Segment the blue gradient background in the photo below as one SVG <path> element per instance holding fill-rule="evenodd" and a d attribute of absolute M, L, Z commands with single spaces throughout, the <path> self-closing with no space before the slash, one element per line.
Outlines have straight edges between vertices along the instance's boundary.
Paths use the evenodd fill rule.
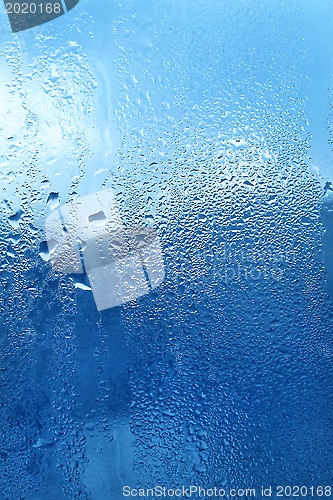
<path fill-rule="evenodd" d="M 333 483 L 333 344 L 332 196 L 323 189 L 332 178 L 332 42 L 333 11 L 330 1 L 272 1 L 133 1 L 123 2 L 82 0 L 75 9 L 53 22 L 13 36 L 3 7 L 1 14 L 0 89 L 0 244 L 1 326 L 0 499 L 122 499 L 122 486 L 139 487 L 197 485 L 208 487 L 243 488 L 284 485 L 328 485 Z M 166 268 L 166 281 L 157 289 L 133 303 L 98 313 L 91 292 L 81 289 L 86 277 L 54 273 L 46 253 L 44 221 L 56 205 L 105 188 L 113 188 L 125 223 L 153 225 L 161 238 Z"/>

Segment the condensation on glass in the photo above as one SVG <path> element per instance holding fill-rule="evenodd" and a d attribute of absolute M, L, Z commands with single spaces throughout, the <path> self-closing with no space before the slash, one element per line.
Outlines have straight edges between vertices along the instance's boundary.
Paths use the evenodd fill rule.
<path fill-rule="evenodd" d="M 1 330 L 0 498 L 18 499 L 123 498 L 122 488 L 193 485 L 222 488 L 259 488 L 263 485 L 325 485 L 332 482 L 332 292 L 332 109 L 331 105 L 332 53 L 327 38 L 332 29 L 332 6 L 328 0 L 276 2 L 168 1 L 123 2 L 86 0 L 65 15 L 37 27 L 13 34 L 3 6 L 1 19 L 0 192 L 1 209 L 0 238 Z M 102 229 L 110 215 L 101 202 L 87 211 L 84 225 L 94 228 L 92 240 L 82 234 L 82 217 L 77 213 L 68 241 L 66 209 L 111 191 L 120 241 L 138 227 L 141 240 L 156 241 L 158 287 L 154 287 L 140 250 L 138 273 L 148 288 L 98 311 L 84 253 L 87 241 L 94 241 L 91 269 L 98 269 L 103 291 L 114 283 L 94 259 L 104 257 Z M 57 268 L 56 238 L 50 239 L 45 226 L 51 217 L 73 253 L 76 269 Z M 114 262 L 131 250 L 128 241 L 113 249 Z"/>

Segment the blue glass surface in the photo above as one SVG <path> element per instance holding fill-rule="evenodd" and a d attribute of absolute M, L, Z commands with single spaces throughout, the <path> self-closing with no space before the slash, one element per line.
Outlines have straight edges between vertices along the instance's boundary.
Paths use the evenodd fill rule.
<path fill-rule="evenodd" d="M 13 35 L 4 9 L 1 5 L 0 106 L 0 376 L 0 498 L 9 500 L 120 499 L 139 488 L 198 486 L 226 491 L 224 498 L 245 498 L 238 489 L 255 488 L 256 498 L 262 498 L 261 487 L 271 487 L 276 498 L 277 486 L 307 486 L 307 498 L 327 498 L 333 486 L 333 307 L 333 282 L 332 59 L 333 7 L 330 0 L 283 1 L 151 0 L 139 1 L 81 0 L 70 12 L 46 24 Z M 47 218 L 63 205 L 107 189 L 113 191 L 124 225 L 154 228 L 161 242 L 165 272 L 164 282 L 139 298 L 98 312 L 86 274 L 61 273 L 52 267 L 45 228 Z M 282 490 L 281 498 L 289 497 L 288 490 Z"/>

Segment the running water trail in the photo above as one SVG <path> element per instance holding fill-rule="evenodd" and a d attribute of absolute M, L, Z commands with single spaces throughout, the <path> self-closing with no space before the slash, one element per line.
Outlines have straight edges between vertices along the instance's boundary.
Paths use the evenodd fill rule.
<path fill-rule="evenodd" d="M 307 116 L 311 138 L 310 161 L 309 165 L 311 170 L 318 176 L 324 188 L 327 181 L 332 181 L 333 177 L 333 156 L 332 147 L 330 143 L 329 128 L 329 118 L 330 100 L 329 89 L 331 89 L 333 69 L 333 47 L 331 41 L 333 14 L 332 10 L 328 8 L 326 0 L 318 2 L 320 6 L 316 3 L 307 0 L 303 3 L 305 26 L 308 26 L 308 33 L 309 41 L 312 46 L 312 58 L 309 62 L 308 70 L 309 84 L 307 91 L 305 102 L 305 111 Z"/>

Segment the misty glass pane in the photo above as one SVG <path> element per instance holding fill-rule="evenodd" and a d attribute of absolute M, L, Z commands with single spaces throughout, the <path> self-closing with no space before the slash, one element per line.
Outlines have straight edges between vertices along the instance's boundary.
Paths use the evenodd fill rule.
<path fill-rule="evenodd" d="M 332 162 L 333 120 L 332 107 L 333 3 L 329 0 L 252 1 L 186 0 L 85 0 L 60 2 L 63 16 L 13 34 L 5 5 L 1 4 L 0 37 L 0 371 L 1 375 L 0 450 L 0 500 L 120 499 L 130 497 L 204 498 L 197 487 L 213 498 L 236 498 L 277 494 L 277 486 L 305 486 L 309 498 L 331 497 L 333 442 L 333 179 Z M 289 490 L 282 490 L 281 498 L 289 497 Z"/>

